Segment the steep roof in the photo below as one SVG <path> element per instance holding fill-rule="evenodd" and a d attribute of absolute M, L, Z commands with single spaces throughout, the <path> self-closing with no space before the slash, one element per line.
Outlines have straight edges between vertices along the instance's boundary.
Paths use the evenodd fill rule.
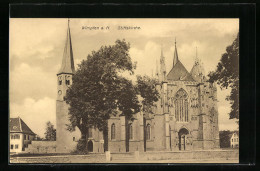
<path fill-rule="evenodd" d="M 171 80 L 176 81 L 180 80 L 181 81 L 194 81 L 194 80 L 190 74 L 183 65 L 180 61 L 178 55 L 176 43 L 176 38 L 175 40 L 175 49 L 173 61 L 173 66 L 171 70 L 170 71 L 167 76 L 167 80 Z"/>
<path fill-rule="evenodd" d="M 195 81 L 190 74 L 179 60 L 178 59 L 177 63 L 176 63 L 168 74 L 167 76 L 167 80 L 171 80 L 176 81 L 180 80 L 183 81 Z"/>
<path fill-rule="evenodd" d="M 69 20 L 68 22 L 67 37 L 66 39 L 64 51 L 63 55 L 62 64 L 60 69 L 58 73 L 59 74 L 64 73 L 73 74 L 75 71 L 73 55 L 72 45 L 71 38 L 69 23 Z"/>
<path fill-rule="evenodd" d="M 9 126 L 10 132 L 24 133 L 29 134 L 35 134 L 27 125 L 20 117 L 16 118 L 10 118 Z"/>

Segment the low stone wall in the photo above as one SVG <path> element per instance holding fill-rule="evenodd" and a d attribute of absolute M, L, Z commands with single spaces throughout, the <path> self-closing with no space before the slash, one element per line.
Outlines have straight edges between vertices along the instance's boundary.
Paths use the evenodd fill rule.
<path fill-rule="evenodd" d="M 170 160 L 175 159 L 173 160 L 180 159 L 238 159 L 239 157 L 239 150 L 222 150 L 208 151 L 202 150 L 200 151 L 186 151 L 178 152 L 166 151 L 154 152 L 150 152 L 140 153 L 140 156 L 139 156 L 141 160 Z"/>
<path fill-rule="evenodd" d="M 39 154 L 46 153 L 56 153 L 56 147 L 57 149 L 56 142 L 57 141 L 32 141 L 31 144 L 28 145 L 28 148 L 25 148 L 24 154 L 25 153 L 30 153 L 34 154 L 41 153 Z"/>
<path fill-rule="evenodd" d="M 31 157 L 14 157 L 14 156 L 10 158 L 10 163 L 157 163 L 155 162 L 162 163 L 201 163 L 239 163 L 239 150 L 219 150 L 217 151 L 189 151 L 175 152 L 169 151 L 147 152 L 141 152 L 119 153 L 112 153 L 109 155 L 110 161 L 106 159 L 106 155 L 98 153 L 92 153 L 88 155 L 60 155 L 52 156 L 54 155 L 45 156 L 41 156 L 31 155 Z"/>
<path fill-rule="evenodd" d="M 18 157 L 12 158 L 10 159 L 10 163 L 105 163 L 106 161 L 105 155 L 103 154 L 93 154 L 89 155 L 79 155 L 55 156 L 31 157 Z"/>

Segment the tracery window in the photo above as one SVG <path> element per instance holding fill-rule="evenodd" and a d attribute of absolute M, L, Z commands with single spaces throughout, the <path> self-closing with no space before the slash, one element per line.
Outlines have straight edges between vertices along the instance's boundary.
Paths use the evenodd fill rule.
<path fill-rule="evenodd" d="M 115 126 L 114 122 L 111 126 L 111 138 L 112 140 L 115 139 Z"/>
<path fill-rule="evenodd" d="M 175 117 L 177 122 L 187 122 L 189 121 L 188 112 L 188 96 L 186 92 L 184 91 L 186 90 L 181 89 L 176 93 L 175 98 Z"/>
<path fill-rule="evenodd" d="M 146 128 L 146 136 L 147 140 L 150 140 L 151 138 L 151 127 L 149 123 Z"/>
<path fill-rule="evenodd" d="M 133 138 L 133 129 L 132 124 L 129 124 L 129 139 L 132 140 Z"/>

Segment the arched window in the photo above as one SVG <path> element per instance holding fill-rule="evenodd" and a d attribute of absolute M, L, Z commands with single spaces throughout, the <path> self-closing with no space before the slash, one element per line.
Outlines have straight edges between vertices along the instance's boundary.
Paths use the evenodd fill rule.
<path fill-rule="evenodd" d="M 133 129 L 132 124 L 129 124 L 129 139 L 133 140 L 131 139 L 133 139 Z"/>
<path fill-rule="evenodd" d="M 184 91 L 186 90 L 181 89 L 176 93 L 175 98 L 175 113 L 176 121 L 179 122 L 187 122 L 189 121 L 188 112 L 188 96 L 186 92 Z"/>
<path fill-rule="evenodd" d="M 111 126 L 111 139 L 115 139 L 115 125 L 114 122 Z"/>
<path fill-rule="evenodd" d="M 151 139 L 151 128 L 150 124 L 147 124 L 146 131 L 146 139 L 149 140 Z"/>

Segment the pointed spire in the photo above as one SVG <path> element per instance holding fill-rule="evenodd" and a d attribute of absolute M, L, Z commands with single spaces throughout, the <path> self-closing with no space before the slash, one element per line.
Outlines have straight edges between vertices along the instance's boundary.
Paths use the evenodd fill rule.
<path fill-rule="evenodd" d="M 163 54 L 163 48 L 161 44 L 161 50 L 160 65 L 160 73 L 161 77 L 160 75 L 161 80 L 159 81 L 165 81 L 166 79 L 166 69 L 165 62 L 165 58 Z"/>
<path fill-rule="evenodd" d="M 175 66 L 179 59 L 178 58 L 178 54 L 176 44 L 176 37 L 175 39 L 175 49 L 173 62 L 173 66 Z"/>
<path fill-rule="evenodd" d="M 161 56 L 163 56 L 163 45 L 161 43 Z"/>
<path fill-rule="evenodd" d="M 66 39 L 63 55 L 62 64 L 60 69 L 58 73 L 59 74 L 63 73 L 72 74 L 75 72 L 74 63 L 73 54 L 71 38 L 70 29 L 70 24 L 69 26 L 70 21 L 68 18 L 67 38 Z"/>
<path fill-rule="evenodd" d="M 197 47 L 196 48 L 196 52 L 195 61 L 190 73 L 192 75 L 193 79 L 199 82 L 201 82 L 205 81 L 205 71 L 203 65 L 203 64 L 199 58 L 198 56 Z"/>
<path fill-rule="evenodd" d="M 156 71 L 155 76 L 157 80 L 159 77 L 159 73 L 158 60 L 156 58 Z"/>

